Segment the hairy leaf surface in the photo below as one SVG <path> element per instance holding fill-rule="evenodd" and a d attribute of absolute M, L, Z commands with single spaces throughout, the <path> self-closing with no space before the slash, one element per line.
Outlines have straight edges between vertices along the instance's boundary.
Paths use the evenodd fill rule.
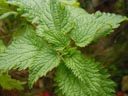
<path fill-rule="evenodd" d="M 31 36 L 25 35 L 27 36 L 22 37 L 19 39 L 13 42 L 5 52 L 6 53 L 1 54 L 0 61 L 0 70 L 5 72 L 11 69 L 15 69 L 17 68 L 21 70 L 25 69 L 29 67 L 30 72 L 30 76 L 29 81 L 30 86 L 40 77 L 46 75 L 47 72 L 51 71 L 51 70 L 59 65 L 60 59 L 56 52 L 52 49 L 46 46 L 45 47 L 45 42 L 39 37 L 37 36 Z M 40 44 L 43 43 L 44 43 L 44 44 Z"/>
<path fill-rule="evenodd" d="M 101 72 L 99 71 L 103 69 L 100 69 L 100 66 L 99 68 L 97 62 L 93 61 L 94 60 L 87 58 L 85 58 L 78 52 L 75 53 L 70 55 L 66 58 L 65 59 L 65 63 L 68 68 L 71 69 L 75 76 L 79 78 L 79 80 L 83 82 L 88 90 L 88 92 L 89 96 L 93 96 L 95 94 L 96 94 L 95 96 L 101 96 L 98 94 L 102 94 L 103 96 L 107 96 L 111 94 L 112 94 L 113 90 L 114 92 L 113 88 L 113 84 L 115 83 L 111 82 L 108 78 L 107 80 L 108 76 L 106 76 L 106 74 L 99 73 Z M 105 85 L 105 87 L 103 82 L 107 82 L 105 84 L 108 84 L 106 85 Z M 80 95 L 83 96 L 85 95 Z"/>
<path fill-rule="evenodd" d="M 19 33 L 19 34 L 14 32 L 13 36 L 13 40 L 12 44 L 8 47 L 6 51 L 2 50 L 4 53 L 0 55 L 0 72 L 6 72 L 12 69 L 16 69 L 23 70 L 28 68 L 29 72 L 29 79 L 28 79 L 30 88 L 40 77 L 47 75 L 47 73 L 51 71 L 55 68 L 58 67 L 56 71 L 56 79 L 57 86 L 59 90 L 58 92 L 60 96 L 113 96 L 114 90 L 114 83 L 109 79 L 109 76 L 106 71 L 101 66 L 101 65 L 90 58 L 83 56 L 77 47 L 85 47 L 93 41 L 110 33 L 113 32 L 113 29 L 118 27 L 122 21 L 128 20 L 126 17 L 118 15 L 107 13 L 96 12 L 95 14 L 90 14 L 79 7 L 79 3 L 75 0 L 7 0 L 12 4 L 18 6 L 18 12 L 12 11 L 8 11 L 10 12 L 5 14 L 1 15 L 1 19 L 2 19 L 12 14 L 16 14 L 20 11 L 20 15 L 24 16 L 27 21 L 23 24 L 27 25 L 28 21 L 31 22 L 27 28 L 19 27 Z M 7 3 L 7 6 L 5 0 L 2 0 L 0 3 L 4 2 L 5 6 L 9 7 Z M 24 33 L 20 32 L 20 30 L 24 31 Z M 0 9 L 0 14 L 3 13 Z"/>
<path fill-rule="evenodd" d="M 36 58 L 33 63 L 30 67 L 30 71 L 29 82 L 30 80 L 29 85 L 32 86 L 34 82 L 38 80 L 38 78 L 46 75 L 46 73 L 50 71 L 54 68 L 58 66 L 60 62 L 60 58 L 54 50 L 50 48 L 44 47 L 46 48 L 42 48 L 40 52 L 37 54 L 35 58 Z"/>
<path fill-rule="evenodd" d="M 106 35 L 114 31 L 113 30 L 113 29 L 118 27 L 121 22 L 127 19 L 125 18 L 127 17 L 125 17 L 118 15 L 107 13 L 103 13 L 103 14 L 99 12 L 94 15 L 92 14 L 93 15 L 86 13 L 88 12 L 83 12 L 81 9 L 72 7 L 67 8 L 70 9 L 74 10 L 72 12 L 71 10 L 72 17 L 75 21 L 75 25 L 74 30 L 72 30 L 70 35 L 73 40 L 75 41 L 76 45 L 80 46 L 81 47 L 87 46 L 89 44 L 94 40 Z"/>
<path fill-rule="evenodd" d="M 15 41 L 13 41 L 13 43 L 9 46 L 5 52 L 6 53 L 1 54 L 0 59 L 1 63 L 0 61 L 0 70 L 7 71 L 13 68 L 25 69 L 32 63 L 35 56 L 35 54 L 36 56 L 38 52 L 42 46 L 43 45 L 36 42 L 42 42 L 44 41 L 40 38 L 36 36 L 24 36 L 26 37 L 22 37 Z"/>
<path fill-rule="evenodd" d="M 48 40 L 48 44 L 49 43 L 55 44 L 52 46 L 57 50 L 62 50 L 69 45 L 71 40 L 69 40 L 71 39 L 64 34 L 64 33 L 51 32 L 48 32 L 44 33 L 47 38 L 44 39 Z"/>
<path fill-rule="evenodd" d="M 80 81 L 77 77 L 75 77 L 71 71 L 70 69 L 69 71 L 68 67 L 67 69 L 65 65 L 60 65 L 58 68 L 57 72 L 56 73 L 56 80 L 55 78 L 58 88 L 59 86 L 60 93 L 61 91 L 63 95 L 61 96 L 92 96 L 88 94 L 88 89 L 84 83 Z"/>
<path fill-rule="evenodd" d="M 111 27 L 111 29 L 107 31 L 103 31 L 99 32 L 95 35 L 95 39 L 94 40 L 107 35 L 108 34 L 109 34 L 114 31 L 114 29 L 120 26 L 120 23 L 127 20 L 127 17 L 119 15 L 112 13 L 104 13 L 106 12 L 100 13 L 102 12 L 98 11 L 94 14 L 91 14 L 97 18 L 95 19 L 99 22 L 102 22 L 107 25 L 110 25 Z"/>
<path fill-rule="evenodd" d="M 46 38 L 47 40 L 53 43 L 53 44 L 57 44 L 55 43 L 58 42 L 59 42 L 58 46 L 59 48 L 59 45 L 61 50 L 62 46 L 65 47 L 69 41 L 68 39 L 67 41 L 66 38 L 67 39 L 66 35 L 65 34 L 71 30 L 73 28 L 74 24 L 72 18 L 71 19 L 70 14 L 63 5 L 62 7 L 61 4 L 59 0 L 30 0 L 28 4 L 28 0 L 14 0 L 14 3 L 13 0 L 12 1 L 12 3 L 17 4 L 20 6 L 20 9 L 23 9 L 25 12 L 27 16 L 28 17 L 35 21 L 35 19 L 37 24 L 38 24 L 37 30 L 37 34 L 40 36 L 42 36 Z M 55 37 L 60 35 L 53 35 L 56 34 L 61 34 L 59 33 L 63 33 L 63 38 L 56 37 L 58 38 Z M 66 41 L 66 42 L 64 43 L 60 41 L 65 41 L 65 39 Z M 53 42 L 52 42 L 53 40 L 54 39 L 56 42 Z M 54 34 L 52 35 L 49 34 Z M 50 37 L 52 38 L 49 38 Z M 63 44 L 65 45 L 62 45 Z"/>
<path fill-rule="evenodd" d="M 115 28 L 119 27 L 120 24 L 118 24 L 127 19 L 127 17 L 119 15 L 112 13 L 104 13 L 106 12 L 100 13 L 102 12 L 98 11 L 94 14 L 91 15 L 95 16 L 98 21 L 101 21 L 105 23 L 105 24 L 109 24 L 113 27 L 111 28 Z"/>

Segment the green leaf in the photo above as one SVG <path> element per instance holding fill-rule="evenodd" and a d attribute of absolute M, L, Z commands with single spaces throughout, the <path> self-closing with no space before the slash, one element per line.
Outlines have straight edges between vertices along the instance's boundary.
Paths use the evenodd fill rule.
<path fill-rule="evenodd" d="M 76 17 L 76 18 L 80 16 L 86 16 L 86 15 L 90 16 L 90 14 L 85 10 L 79 7 L 65 6 L 67 7 L 67 11 L 68 9 L 71 15 L 73 19 L 74 18 Z"/>
<path fill-rule="evenodd" d="M 60 56 L 59 58 L 58 53 L 49 47 L 47 47 L 46 42 L 45 44 L 44 40 L 39 37 L 35 35 L 32 35 L 28 34 L 30 35 L 25 35 L 25 36 L 15 40 L 7 49 L 5 52 L 6 53 L 1 54 L 0 59 L 0 70 L 3 72 L 9 71 L 10 69 L 14 69 L 19 68 L 17 69 L 22 70 L 28 68 L 29 68 L 30 71 L 29 84 L 32 88 L 32 84 L 40 77 L 46 75 L 46 73 L 50 71 L 54 68 L 58 66 L 60 61 Z"/>
<path fill-rule="evenodd" d="M 54 68 L 58 66 L 60 62 L 60 58 L 57 54 L 53 49 L 49 48 L 45 47 L 47 48 L 40 49 L 42 50 L 37 54 L 35 58 L 36 58 L 33 63 L 30 67 L 30 71 L 29 74 L 30 72 L 29 80 L 29 84 L 31 88 L 33 84 L 33 83 L 38 80 L 38 78 L 46 75 L 46 73 L 50 71 Z"/>
<path fill-rule="evenodd" d="M 107 35 L 108 34 L 109 34 L 115 30 L 112 29 L 118 28 L 120 25 L 120 23 L 127 20 L 127 17 L 119 15 L 112 13 L 104 13 L 106 12 L 100 13 L 102 12 L 98 11 L 94 14 L 91 15 L 95 16 L 98 22 L 102 22 L 107 25 L 110 25 L 111 26 L 111 30 L 109 31 L 102 31 L 97 33 L 95 37 L 95 39 L 97 39 Z"/>
<path fill-rule="evenodd" d="M 0 0 L 0 15 L 6 12 L 10 11 L 9 5 L 7 4 L 7 0 Z"/>
<path fill-rule="evenodd" d="M 21 26 L 15 29 L 15 31 L 13 33 L 13 40 L 18 40 L 20 38 L 25 37 L 23 36 L 28 37 L 29 37 L 29 35 L 35 35 L 35 30 L 33 26 L 28 24 L 29 23 L 24 22 L 22 23 L 26 26 L 22 27 L 24 26 Z M 31 37 L 32 36 L 30 36 L 30 37 Z M 38 37 L 38 36 L 37 35 L 37 37 Z"/>
<path fill-rule="evenodd" d="M 29 2 L 25 0 L 14 0 L 14 4 L 18 4 L 22 10 L 23 9 L 25 11 L 25 13 L 27 13 L 27 17 L 32 18 L 32 20 L 34 20 L 34 23 L 36 19 L 36 22 L 38 24 L 38 27 L 37 27 L 37 33 L 39 36 L 42 36 L 45 37 L 47 40 L 51 42 L 53 39 L 56 40 L 56 42 L 52 42 L 53 44 L 56 44 L 56 42 L 60 42 L 59 45 L 57 46 L 58 47 L 60 46 L 60 50 L 62 48 L 62 45 L 60 45 L 62 43 L 63 44 L 63 42 L 60 41 L 65 41 L 65 40 L 68 41 L 65 43 L 65 45 L 63 45 L 63 47 L 65 47 L 69 41 L 69 40 L 66 40 L 67 38 L 66 33 L 71 31 L 70 30 L 73 28 L 74 24 L 73 20 L 70 18 L 70 13 L 66 9 L 64 6 L 61 6 L 61 4 L 59 0 L 31 0 Z M 53 36 L 48 33 L 51 33 L 51 34 L 61 34 L 61 35 L 64 35 L 62 36 L 63 38 L 59 38 L 60 37 L 59 35 L 56 35 L 55 36 L 54 35 Z M 53 38 L 51 40 L 49 37 Z M 56 38 L 56 36 L 59 36 L 59 37 Z M 58 38 L 61 40 L 58 40 Z M 49 34 L 50 36 L 48 36 Z M 13 3 L 13 1 L 12 2 Z M 43 7 L 42 6 L 43 6 Z M 62 33 L 63 33 L 63 34 Z"/>
<path fill-rule="evenodd" d="M 23 90 L 23 85 L 22 87 L 23 83 L 17 80 L 10 78 L 12 77 L 6 74 L 0 74 L 0 85 L 3 89 L 10 90 L 14 89 Z"/>
<path fill-rule="evenodd" d="M 102 78 L 101 83 L 101 89 L 96 92 L 94 90 L 92 91 L 89 90 L 92 89 L 87 87 L 88 84 L 87 84 L 83 82 L 74 75 L 71 70 L 70 70 L 63 64 L 61 64 L 58 68 L 56 73 L 56 77 L 55 80 L 58 87 L 57 87 L 59 91 L 58 91 L 60 95 L 58 96 L 116 96 L 112 93 L 109 92 L 113 90 L 109 89 L 109 87 L 110 89 L 112 85 L 113 86 L 113 84 L 111 85 L 110 83 L 111 82 L 104 79 L 102 77 L 101 80 Z M 102 75 L 104 72 L 103 70 Z M 95 78 L 94 76 L 93 78 Z M 109 93 L 106 93 L 107 92 Z"/>
<path fill-rule="evenodd" d="M 76 77 L 72 74 L 71 70 L 68 69 L 68 67 L 67 69 L 65 65 L 60 65 L 57 70 L 56 74 L 56 78 L 55 78 L 57 85 L 59 88 L 60 92 L 62 92 L 62 96 L 90 96 L 92 95 L 87 94 L 89 93 L 88 92 L 88 89 L 84 83 L 82 82 Z M 93 94 L 92 96 L 95 96 L 97 96 Z"/>
<path fill-rule="evenodd" d="M 2 40 L 0 40 L 0 53 L 4 52 L 6 48 L 6 47 Z"/>
<path fill-rule="evenodd" d="M 126 20 L 127 18 L 127 17 L 119 15 L 112 13 L 104 13 L 106 12 L 100 13 L 102 12 L 98 11 L 94 14 L 91 15 L 95 16 L 98 21 L 101 21 L 105 23 L 105 24 L 109 24 L 113 27 L 111 28 L 115 28 L 119 27 L 120 24 L 118 24 Z"/>
<path fill-rule="evenodd" d="M 82 55 L 81 57 L 81 54 L 78 52 L 74 52 L 74 53 L 67 55 L 69 56 L 65 58 L 65 63 L 68 68 L 72 70 L 73 74 L 78 78 L 79 78 L 80 81 L 84 83 L 82 84 L 85 84 L 85 88 L 89 90 L 87 90 L 87 94 L 90 94 L 88 95 L 87 96 L 107 96 L 113 93 L 114 91 L 114 87 L 113 89 L 114 85 L 112 84 L 114 84 L 111 80 L 107 79 L 108 77 L 108 75 L 100 73 L 100 70 L 102 70 L 95 61 L 86 57 L 85 59 Z M 85 96 L 87 95 L 79 95 L 81 96 Z"/>
<path fill-rule="evenodd" d="M 67 46 L 70 44 L 70 38 L 68 38 L 64 33 L 50 32 L 46 32 L 48 33 L 44 33 L 47 38 L 44 39 L 46 39 L 50 42 L 49 43 L 55 44 L 52 46 L 57 50 L 62 50 Z"/>
<path fill-rule="evenodd" d="M 20 70 L 25 69 L 32 63 L 34 58 L 37 54 L 40 49 L 41 47 L 42 49 L 42 44 L 39 43 L 43 43 L 43 40 L 40 38 L 34 35 L 27 35 L 23 37 L 22 37 L 17 40 L 13 41 L 13 43 L 9 46 L 5 52 L 6 53 L 1 54 L 0 57 L 0 70 L 5 71 L 7 71 L 13 68 L 16 69 L 14 68 L 19 68 Z"/>
<path fill-rule="evenodd" d="M 18 12 L 12 11 L 8 11 L 10 12 L 7 12 L 3 14 L 0 16 L 0 20 L 4 19 L 11 15 L 15 15 L 16 17 L 17 13 Z"/>
<path fill-rule="evenodd" d="M 80 4 L 79 3 L 77 0 L 60 0 L 63 6 L 64 5 L 68 5 L 76 7 L 79 7 Z"/>
<path fill-rule="evenodd" d="M 101 22 L 96 21 L 95 18 L 94 18 L 91 16 L 85 16 L 78 18 L 78 21 L 82 23 L 78 23 L 77 27 L 75 27 L 75 28 L 71 33 L 71 35 L 72 39 L 77 43 L 75 44 L 81 47 L 87 46 L 89 44 L 94 40 L 94 38 L 96 35 L 97 34 L 100 32 L 101 33 L 102 31 L 107 32 L 107 31 L 111 31 L 111 26 L 106 24 L 106 25 Z M 84 25 L 86 26 L 83 26 Z"/>
<path fill-rule="evenodd" d="M 95 17 L 90 15 L 85 12 L 86 13 L 81 12 L 80 15 L 75 15 L 74 20 L 75 18 L 76 24 L 76 25 L 73 30 L 72 30 L 70 35 L 73 40 L 75 41 L 76 45 L 82 47 L 86 46 L 93 41 L 96 34 L 102 31 L 106 31 L 111 30 L 111 26 L 103 23 L 102 22 L 98 22 Z M 78 9 L 73 9 L 76 10 L 78 11 Z M 72 15 L 73 16 L 74 16 L 73 12 Z"/>
<path fill-rule="evenodd" d="M 126 17 L 121 16 L 108 13 L 108 14 L 102 13 L 106 15 L 101 16 L 103 15 L 101 14 L 93 15 L 89 14 L 86 12 L 84 12 L 78 8 L 71 7 L 73 8 L 68 8 L 69 10 L 71 9 L 74 11 L 71 11 L 71 15 L 74 19 L 75 21 L 75 25 L 76 25 L 72 31 L 71 31 L 70 35 L 71 37 L 75 42 L 77 46 L 84 47 L 86 46 L 96 39 L 101 38 L 99 37 L 105 36 L 110 33 L 113 32 L 113 29 L 118 27 L 117 26 L 123 21 L 126 20 Z M 111 20 L 112 18 L 113 20 L 113 21 Z M 77 15 L 74 15 L 75 14 Z M 115 23 L 112 23 L 113 22 Z"/>

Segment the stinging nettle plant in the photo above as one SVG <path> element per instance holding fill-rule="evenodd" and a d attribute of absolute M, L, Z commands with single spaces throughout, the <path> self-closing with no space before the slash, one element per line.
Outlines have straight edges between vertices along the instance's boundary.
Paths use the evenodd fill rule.
<path fill-rule="evenodd" d="M 28 81 L 30 87 L 41 77 L 46 75 L 50 71 L 56 68 L 55 77 L 54 79 L 56 83 L 58 96 L 114 96 L 114 88 L 115 84 L 109 79 L 109 74 L 103 69 L 101 64 L 88 57 L 84 55 L 80 52 L 79 47 L 84 47 L 91 43 L 91 42 L 96 40 L 113 32 L 115 28 L 119 27 L 119 26 L 122 21 L 128 20 L 127 17 L 122 16 L 108 13 L 97 12 L 93 14 L 88 13 L 79 7 L 79 3 L 74 0 L 10 0 L 8 3 L 18 7 L 18 11 L 30 22 L 35 26 L 36 24 L 36 29 L 32 28 L 28 28 L 25 32 L 27 33 L 14 40 L 6 50 L 5 52 L 0 55 L 0 72 L 7 72 L 12 69 L 16 69 L 23 70 L 29 68 L 29 83 Z"/>

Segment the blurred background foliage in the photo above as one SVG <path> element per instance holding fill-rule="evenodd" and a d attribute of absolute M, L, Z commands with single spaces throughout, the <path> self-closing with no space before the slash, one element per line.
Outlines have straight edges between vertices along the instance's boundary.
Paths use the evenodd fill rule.
<path fill-rule="evenodd" d="M 111 78 L 115 81 L 117 85 L 116 89 L 117 93 L 117 96 L 125 96 L 123 95 L 118 95 L 118 91 L 119 92 L 124 92 L 119 94 L 126 94 L 128 90 L 128 23 L 124 21 L 118 29 L 115 29 L 115 32 L 108 36 L 94 42 L 87 47 L 85 48 L 81 48 L 81 51 L 86 54 L 97 59 L 98 61 L 102 63 L 109 72 L 111 74 Z M 15 39 L 24 34 L 22 30 L 24 30 L 26 27 L 27 26 L 25 25 L 30 26 L 32 25 L 24 18 L 18 13 L 16 12 L 16 8 L 6 3 L 5 4 L 6 0 L 0 0 L 0 53 L 4 51 L 9 44 L 10 44 L 13 39 Z M 97 11 L 107 12 L 119 14 L 123 15 L 128 16 L 128 0 L 79 0 L 81 7 L 83 8 L 90 13 L 93 13 Z M 20 96 L 34 96 L 33 93 L 37 93 L 36 92 L 32 90 L 45 91 L 43 90 L 47 89 L 51 91 L 54 89 L 51 89 L 53 84 L 52 85 L 53 81 L 50 80 L 48 76 L 47 78 L 43 78 L 40 82 L 40 79 L 35 85 L 35 90 L 34 88 L 30 90 L 25 85 L 25 89 L 28 90 L 21 93 L 19 93 L 23 95 Z M 26 71 L 16 72 L 18 71 L 14 70 L 8 73 L 14 78 L 22 81 L 26 81 L 28 76 Z M 14 90 L 15 94 L 11 95 L 2 95 L 3 96 L 19 96 L 17 92 L 17 91 Z M 2 91 L 4 92 L 7 94 L 8 91 Z M 44 84 L 46 83 L 49 83 L 49 85 Z M 45 86 L 47 88 L 41 88 Z M 45 93 L 40 93 L 39 91 L 39 94 L 43 94 Z M 41 95 L 36 95 L 39 96 L 43 96 Z M 22 94 L 24 93 L 26 93 L 26 94 Z M 36 89 L 39 88 L 41 89 Z M 2 89 L 0 88 L 2 90 L 4 89 Z"/>

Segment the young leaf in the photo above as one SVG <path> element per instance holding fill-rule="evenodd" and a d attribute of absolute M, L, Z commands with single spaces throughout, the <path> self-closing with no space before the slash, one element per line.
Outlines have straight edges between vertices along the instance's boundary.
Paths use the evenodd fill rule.
<path fill-rule="evenodd" d="M 57 50 L 63 50 L 65 47 L 69 45 L 71 40 L 70 41 L 69 37 L 68 37 L 63 33 L 51 32 L 48 32 L 44 33 L 47 38 L 46 38 L 49 42 L 50 43 L 54 44 L 53 47 Z"/>
<path fill-rule="evenodd" d="M 80 79 L 78 80 L 81 80 L 85 85 L 88 90 L 88 92 L 89 96 L 91 96 L 95 94 L 95 96 L 101 96 L 98 94 L 102 94 L 103 96 L 107 96 L 111 94 L 112 94 L 113 90 L 114 92 L 113 88 L 114 90 L 113 85 L 114 83 L 108 79 L 107 80 L 108 76 L 106 74 L 102 74 L 101 75 L 100 70 L 103 70 L 99 68 L 97 62 L 95 62 L 91 59 L 87 58 L 85 58 L 78 52 L 75 53 L 71 54 L 67 57 L 65 59 L 65 63 L 68 68 L 71 69 L 74 75 Z M 104 82 L 103 84 L 104 81 L 106 85 L 107 83 L 107 85 L 104 86 Z"/>
<path fill-rule="evenodd" d="M 33 63 L 30 67 L 29 83 L 29 84 L 32 88 L 33 83 L 38 80 L 38 78 L 46 75 L 46 73 L 50 71 L 54 68 L 58 66 L 60 62 L 60 58 L 57 54 L 53 49 L 49 48 L 45 47 L 47 48 L 42 48 L 41 51 L 34 57 L 36 58 Z"/>

